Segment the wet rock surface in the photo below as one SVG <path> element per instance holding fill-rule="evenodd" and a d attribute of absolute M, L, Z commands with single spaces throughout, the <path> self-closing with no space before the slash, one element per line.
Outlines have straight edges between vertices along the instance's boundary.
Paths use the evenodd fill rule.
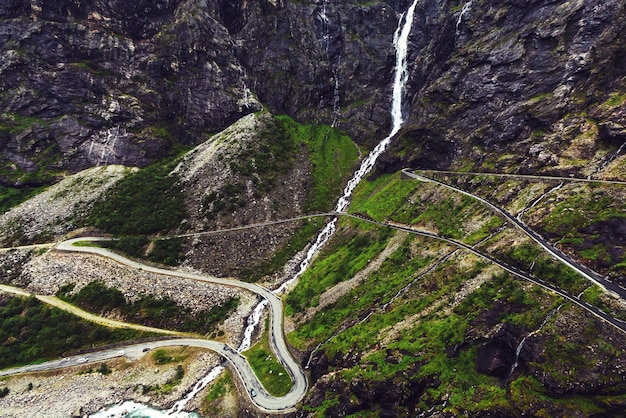
<path fill-rule="evenodd" d="M 524 173 L 539 172 L 591 174 L 593 167 L 581 168 L 581 158 L 597 167 L 605 154 L 598 149 L 586 147 L 585 140 L 597 145 L 611 143 L 614 150 L 621 145 L 625 123 L 622 99 L 610 100 L 623 94 L 626 57 L 623 46 L 625 8 L 622 2 L 569 1 L 556 3 L 548 1 L 506 1 L 501 3 L 468 2 L 469 8 L 460 17 L 460 9 L 451 4 L 432 2 L 418 2 L 417 22 L 412 33 L 413 56 L 410 80 L 412 102 L 410 119 L 394 148 L 405 164 L 425 168 L 468 167 L 474 171 L 514 171 Z M 580 129 L 586 113 L 598 116 L 583 133 Z M 501 158 L 507 154 L 519 158 Z"/>
<path fill-rule="evenodd" d="M 41 171 L 53 175 L 64 170 L 76 171 L 92 166 L 106 164 L 145 165 L 162 157 L 178 144 L 196 144 L 205 141 L 205 134 L 219 131 L 244 115 L 261 109 L 261 102 L 279 114 L 284 112 L 305 121 L 336 122 L 361 142 L 369 142 L 385 130 L 388 124 L 389 84 L 394 62 L 392 40 L 398 5 L 383 3 L 366 4 L 277 2 L 262 0 L 243 2 L 164 0 L 156 2 L 95 1 L 91 2 L 56 1 L 24 2 L 13 0 L 0 7 L 0 44 L 2 48 L 0 63 L 0 161 L 11 170 L 0 174 L 5 184 L 51 181 Z"/>

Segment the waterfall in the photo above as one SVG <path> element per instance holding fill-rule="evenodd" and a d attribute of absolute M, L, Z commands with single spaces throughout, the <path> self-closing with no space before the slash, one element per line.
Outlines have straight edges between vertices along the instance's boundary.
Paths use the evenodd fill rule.
<path fill-rule="evenodd" d="M 373 167 L 379 156 L 384 152 L 394 136 L 398 133 L 404 122 L 402 111 L 402 99 L 405 85 L 408 78 L 407 64 L 408 40 L 417 3 L 418 0 L 414 0 L 406 13 L 400 16 L 398 27 L 395 31 L 393 41 L 396 52 L 396 62 L 392 96 L 391 110 L 392 126 L 390 132 L 369 154 L 362 162 L 360 166 L 344 189 L 343 194 L 338 201 L 335 207 L 335 212 L 343 212 L 348 207 L 352 193 L 358 184 Z M 315 254 L 319 251 L 335 231 L 338 218 L 334 217 L 317 236 L 315 243 L 309 249 L 296 274 L 290 279 L 277 288 L 273 293 L 281 293 L 301 275 L 308 267 Z M 193 390 L 186 396 L 175 404 L 167 413 L 178 416 L 183 414 L 182 410 L 198 391 L 202 389 L 222 371 L 223 366 L 212 369 L 207 376 L 197 383 Z M 262 300 L 254 309 L 244 332 L 244 338 L 237 351 L 242 351 L 249 348 L 252 334 L 260 321 L 262 312 L 267 304 L 267 300 Z M 321 17 L 326 24 L 326 0 Z"/>
<path fill-rule="evenodd" d="M 402 113 L 402 99 L 405 85 L 408 78 L 407 64 L 408 40 L 412 24 L 417 1 L 414 0 L 405 15 L 400 16 L 398 27 L 395 32 L 393 41 L 396 51 L 396 62 L 392 96 L 391 112 L 392 122 L 391 131 L 369 154 L 362 162 L 359 168 L 347 184 L 335 207 L 334 212 L 345 212 L 350 202 L 350 198 L 355 188 L 373 167 L 379 156 L 385 151 L 392 139 L 400 130 L 404 121 Z M 296 274 L 273 292 L 281 293 L 299 277 L 308 267 L 313 257 L 325 244 L 333 234 L 336 228 L 337 219 L 335 216 L 325 227 L 317 237 L 316 241 L 309 249 Z"/>
<path fill-rule="evenodd" d="M 459 27 L 465 14 L 469 11 L 472 5 L 473 1 L 474 0 L 470 0 L 462 6 L 461 10 L 457 19 L 455 30 L 457 37 L 459 34 Z"/>
<path fill-rule="evenodd" d="M 544 198 L 549 194 L 560 189 L 564 184 L 564 182 L 561 182 L 561 183 L 548 191 L 544 193 L 538 198 L 529 206 L 523 209 L 516 217 L 518 221 L 522 222 L 522 216 L 528 211 L 534 207 Z"/>
<path fill-rule="evenodd" d="M 509 374 L 509 379 L 517 367 L 519 363 L 519 355 L 527 339 L 528 338 L 540 332 L 542 328 L 546 325 L 550 318 L 557 312 L 558 312 L 563 305 L 559 305 L 559 306 L 548 313 L 548 314 L 538 328 L 534 331 L 525 336 L 518 345 L 516 349 L 516 354 L 514 363 L 511 368 Z"/>
<path fill-rule="evenodd" d="M 603 170 L 620 155 L 623 150 L 626 146 L 626 142 L 624 142 L 614 153 L 610 154 L 602 164 L 600 168 L 596 170 L 596 174 L 597 173 Z"/>

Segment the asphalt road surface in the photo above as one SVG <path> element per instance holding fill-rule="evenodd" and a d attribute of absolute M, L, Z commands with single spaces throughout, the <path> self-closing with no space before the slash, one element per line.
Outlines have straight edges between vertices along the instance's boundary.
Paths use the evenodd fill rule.
<path fill-rule="evenodd" d="M 91 246 L 73 246 L 78 242 L 95 242 L 107 239 L 97 237 L 83 237 L 61 242 L 55 248 L 60 251 L 87 253 L 106 257 L 126 266 L 159 274 L 241 288 L 259 295 L 268 301 L 270 311 L 269 344 L 276 357 L 283 365 L 292 378 L 293 384 L 291 391 L 283 397 L 274 397 L 267 393 L 244 357 L 231 347 L 220 342 L 200 339 L 187 338 L 166 340 L 131 345 L 48 362 L 0 371 L 0 376 L 14 374 L 58 369 L 83 364 L 99 362 L 113 358 L 124 356 L 130 359 L 137 359 L 151 349 L 169 346 L 191 346 L 205 348 L 218 352 L 232 365 L 241 379 L 252 402 L 260 409 L 267 412 L 291 412 L 304 396 L 308 387 L 308 383 L 304 372 L 288 350 L 283 331 L 283 306 L 280 298 L 269 290 L 261 286 L 236 280 L 169 270 L 151 266 L 125 258 L 104 248 Z M 253 388 L 256 393 L 254 397 L 250 396 Z"/>

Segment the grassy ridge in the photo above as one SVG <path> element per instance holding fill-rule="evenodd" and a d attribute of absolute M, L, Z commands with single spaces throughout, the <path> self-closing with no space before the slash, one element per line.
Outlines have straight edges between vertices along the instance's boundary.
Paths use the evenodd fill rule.
<path fill-rule="evenodd" d="M 352 140 L 340 131 L 326 125 L 307 125 L 301 124 L 286 116 L 277 116 L 276 119 L 280 122 L 287 133 L 298 142 L 307 146 L 312 166 L 313 191 L 305 206 L 304 211 L 327 211 L 332 209 L 343 185 L 351 175 L 358 158 L 358 150 Z"/>
<path fill-rule="evenodd" d="M 4 368 L 48 360 L 61 357 L 72 351 L 115 342 L 142 338 L 153 335 L 133 330 L 119 329 L 113 329 L 88 322 L 56 308 L 48 307 L 33 297 L 25 298 L 0 296 L 0 368 Z"/>
<path fill-rule="evenodd" d="M 367 278 L 305 321 L 296 324 L 296 329 L 287 336 L 292 346 L 305 351 L 322 344 L 317 356 L 323 355 L 327 358 L 325 391 L 314 395 L 304 408 L 317 416 L 339 414 L 347 404 L 355 416 L 374 416 L 389 409 L 401 416 L 411 414 L 416 407 L 386 404 L 385 394 L 373 401 L 371 394 L 384 387 L 391 394 L 400 393 L 424 412 L 433 406 L 455 416 L 496 415 L 519 415 L 522 410 L 552 415 L 557 411 L 567 415 L 579 410 L 586 414 L 607 412 L 606 405 L 621 403 L 626 394 L 626 386 L 617 372 L 609 371 L 598 380 L 612 389 L 599 396 L 558 395 L 534 376 L 550 376 L 566 387 L 572 379 L 571 371 L 581 369 L 582 377 L 596 369 L 599 359 L 615 358 L 619 345 L 605 341 L 596 321 L 541 288 L 526 283 L 461 250 L 426 275 L 419 274 L 454 249 L 446 244 L 421 237 L 408 236 L 397 250 L 383 261 Z M 357 188 L 350 210 L 383 221 L 391 220 L 406 223 L 430 223 L 442 233 L 473 244 L 490 235 L 502 225 L 502 220 L 492 215 L 476 227 L 468 228 L 464 223 L 485 217 L 484 207 L 431 185 L 404 180 L 398 174 L 381 176 L 371 182 L 365 181 Z M 337 282 L 351 278 L 354 272 L 344 267 L 361 252 L 351 250 L 351 244 L 367 236 L 368 248 L 372 248 L 378 228 L 361 222 L 344 222 L 333 239 L 311 266 L 311 271 L 319 270 L 320 274 L 307 278 L 305 274 L 292 293 L 299 296 L 295 303 L 287 302 L 287 309 L 306 309 L 315 304 L 316 296 Z M 512 233 L 504 236 L 518 245 L 500 246 L 489 244 L 499 258 L 574 292 L 584 289 L 587 283 L 531 244 L 524 244 Z M 479 371 L 477 363 L 486 341 L 502 341 L 489 333 L 505 328 L 515 335 L 509 349 L 512 356 L 522 337 L 540 329 L 528 342 L 536 350 L 545 350 L 535 363 L 522 364 L 507 378 L 510 364 L 494 375 Z M 570 330 L 563 330 L 563 316 L 576 317 L 585 323 L 579 336 L 575 322 Z M 591 289 L 585 295 L 591 300 L 599 299 L 597 289 Z M 384 305 L 403 289 L 391 305 Z"/>

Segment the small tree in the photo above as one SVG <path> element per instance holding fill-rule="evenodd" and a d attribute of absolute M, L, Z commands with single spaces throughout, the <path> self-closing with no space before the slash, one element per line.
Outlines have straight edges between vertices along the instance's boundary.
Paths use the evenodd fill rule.
<path fill-rule="evenodd" d="M 109 366 L 105 363 L 101 363 L 101 364 L 98 370 L 97 370 L 100 374 L 104 375 L 108 375 L 112 373 L 112 371 Z"/>

